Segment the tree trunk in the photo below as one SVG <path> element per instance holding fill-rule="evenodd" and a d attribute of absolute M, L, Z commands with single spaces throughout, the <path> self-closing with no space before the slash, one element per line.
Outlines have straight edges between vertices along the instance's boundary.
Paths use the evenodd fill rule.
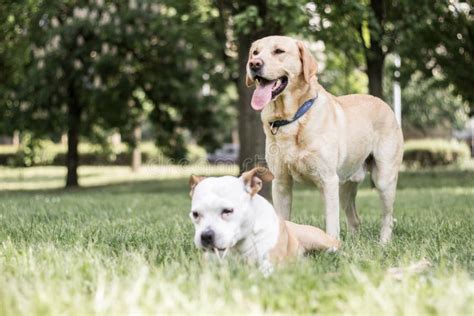
<path fill-rule="evenodd" d="M 240 149 L 239 166 L 242 171 L 247 170 L 253 167 L 257 164 L 265 164 L 264 156 L 265 152 L 265 136 L 263 131 L 260 113 L 253 110 L 250 105 L 253 89 L 247 87 L 245 83 L 247 58 L 248 50 L 252 41 L 247 37 L 243 37 L 239 39 L 238 59 L 239 69 L 238 91 L 239 97 L 239 131 Z"/>
<path fill-rule="evenodd" d="M 66 179 L 66 188 L 77 187 L 78 185 L 78 176 L 77 171 L 79 164 L 79 157 L 78 150 L 80 127 L 81 113 L 81 109 L 74 97 L 71 97 L 68 106 L 68 130 L 67 134 L 68 142 L 68 149 L 66 157 L 67 176 Z"/>
<path fill-rule="evenodd" d="M 380 52 L 375 52 L 371 49 L 365 54 L 369 54 L 366 57 L 369 94 L 376 96 L 384 100 L 383 91 L 383 76 L 384 60 L 385 56 Z"/>
<path fill-rule="evenodd" d="M 370 6 L 373 12 L 375 20 L 369 19 L 370 47 L 365 50 L 365 55 L 367 66 L 367 73 L 369 84 L 369 94 L 376 96 L 384 100 L 383 93 L 383 73 L 385 54 L 382 48 L 382 39 L 384 35 L 383 27 L 385 16 L 385 9 L 384 0 L 370 0 Z"/>
<path fill-rule="evenodd" d="M 246 66 L 248 55 L 248 51 L 252 42 L 260 37 L 248 35 L 239 37 L 238 42 L 238 54 L 239 76 L 237 88 L 238 88 L 239 100 L 238 104 L 239 108 L 239 134 L 240 146 L 239 167 L 241 172 L 248 170 L 257 165 L 261 165 L 266 166 L 265 155 L 265 136 L 263 130 L 260 113 L 252 109 L 250 105 L 253 89 L 246 86 L 245 80 L 246 76 Z M 271 201 L 271 185 L 264 185 L 260 194 Z"/>
<path fill-rule="evenodd" d="M 241 172 L 249 169 L 257 165 L 266 165 L 265 156 L 265 137 L 262 126 L 260 114 L 252 109 L 250 105 L 253 89 L 247 87 L 245 83 L 246 73 L 246 65 L 250 46 L 253 41 L 265 36 L 279 34 L 281 30 L 281 25 L 267 18 L 267 0 L 254 0 L 238 2 L 232 2 L 219 0 L 216 1 L 222 20 L 224 31 L 218 35 L 223 39 L 226 39 L 225 32 L 226 27 L 231 27 L 230 20 L 230 16 L 234 16 L 241 13 L 251 5 L 257 7 L 259 16 L 264 24 L 260 26 L 256 23 L 248 34 L 237 34 L 237 39 L 238 65 L 239 77 L 237 81 L 237 88 L 239 96 L 238 106 L 239 112 L 239 124 L 238 129 L 240 145 L 239 167 Z M 271 201 L 271 185 L 264 185 L 260 194 Z"/>
<path fill-rule="evenodd" d="M 134 128 L 133 132 L 132 149 L 132 155 L 131 168 L 133 172 L 137 172 L 140 168 L 142 163 L 142 156 L 140 147 L 142 135 L 142 129 L 140 125 L 138 125 Z"/>

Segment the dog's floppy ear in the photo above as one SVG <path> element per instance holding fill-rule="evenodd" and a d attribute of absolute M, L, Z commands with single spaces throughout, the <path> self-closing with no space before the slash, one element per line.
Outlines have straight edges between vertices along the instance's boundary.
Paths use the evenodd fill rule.
<path fill-rule="evenodd" d="M 249 87 L 253 86 L 254 82 L 248 74 L 247 72 L 245 82 L 247 87 Z"/>
<path fill-rule="evenodd" d="M 190 197 L 192 197 L 194 190 L 194 189 L 198 183 L 205 179 L 207 177 L 201 176 L 191 175 L 189 180 L 190 192 Z"/>
<path fill-rule="evenodd" d="M 248 193 L 252 196 L 259 192 L 262 187 L 262 181 L 268 182 L 273 180 L 274 176 L 267 168 L 263 167 L 255 167 L 249 171 L 245 172 L 241 175 L 241 179 L 243 180 L 245 187 Z"/>
<path fill-rule="evenodd" d="M 250 87 L 254 84 L 254 80 L 249 76 L 248 71 L 246 68 L 246 75 L 245 82 L 247 87 Z M 250 60 L 252 49 L 252 47 L 249 49 L 248 58 L 246 65 L 248 65 L 249 60 Z"/>
<path fill-rule="evenodd" d="M 306 82 L 309 83 L 312 76 L 315 76 L 317 72 L 317 64 L 315 59 L 312 55 L 308 48 L 307 48 L 303 42 L 299 41 L 297 41 L 297 45 L 299 50 L 301 63 L 302 63 L 302 71 Z"/>

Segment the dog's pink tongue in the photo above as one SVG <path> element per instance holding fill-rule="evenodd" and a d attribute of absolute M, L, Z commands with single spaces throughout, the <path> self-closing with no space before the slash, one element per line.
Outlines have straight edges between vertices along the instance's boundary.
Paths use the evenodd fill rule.
<path fill-rule="evenodd" d="M 265 106 L 267 104 L 271 101 L 272 93 L 272 87 L 274 83 L 275 82 L 271 81 L 270 82 L 263 84 L 265 83 L 260 83 L 256 88 L 253 94 L 251 102 L 251 105 L 254 110 L 258 111 L 262 110 Z"/>

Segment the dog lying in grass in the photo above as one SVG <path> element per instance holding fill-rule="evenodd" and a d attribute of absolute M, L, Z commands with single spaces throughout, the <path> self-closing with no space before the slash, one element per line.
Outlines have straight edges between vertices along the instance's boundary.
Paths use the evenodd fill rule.
<path fill-rule="evenodd" d="M 194 242 L 197 247 L 206 251 L 215 253 L 220 260 L 226 256 L 228 252 L 235 254 L 250 262 L 256 262 L 264 273 L 269 273 L 275 264 L 303 254 L 312 250 L 337 250 L 340 246 L 340 242 L 320 229 L 309 225 L 301 225 L 284 220 L 277 215 L 272 205 L 257 193 L 261 190 L 263 181 L 267 182 L 272 180 L 273 176 L 270 171 L 262 167 L 258 167 L 242 174 L 240 177 L 227 176 L 206 178 L 192 175 L 189 182 L 192 201 L 190 216 L 195 226 Z"/>

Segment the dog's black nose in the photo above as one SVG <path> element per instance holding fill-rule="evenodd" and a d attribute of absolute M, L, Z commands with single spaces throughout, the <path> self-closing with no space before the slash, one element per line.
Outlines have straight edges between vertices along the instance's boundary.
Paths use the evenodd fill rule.
<path fill-rule="evenodd" d="M 249 68 L 254 72 L 256 72 L 260 70 L 263 66 L 263 60 L 259 58 L 254 58 L 249 61 Z"/>
<path fill-rule="evenodd" d="M 214 238 L 215 236 L 214 231 L 210 230 L 205 230 L 207 231 L 202 232 L 201 237 L 201 243 L 203 247 L 206 247 L 213 246 L 214 242 Z"/>

